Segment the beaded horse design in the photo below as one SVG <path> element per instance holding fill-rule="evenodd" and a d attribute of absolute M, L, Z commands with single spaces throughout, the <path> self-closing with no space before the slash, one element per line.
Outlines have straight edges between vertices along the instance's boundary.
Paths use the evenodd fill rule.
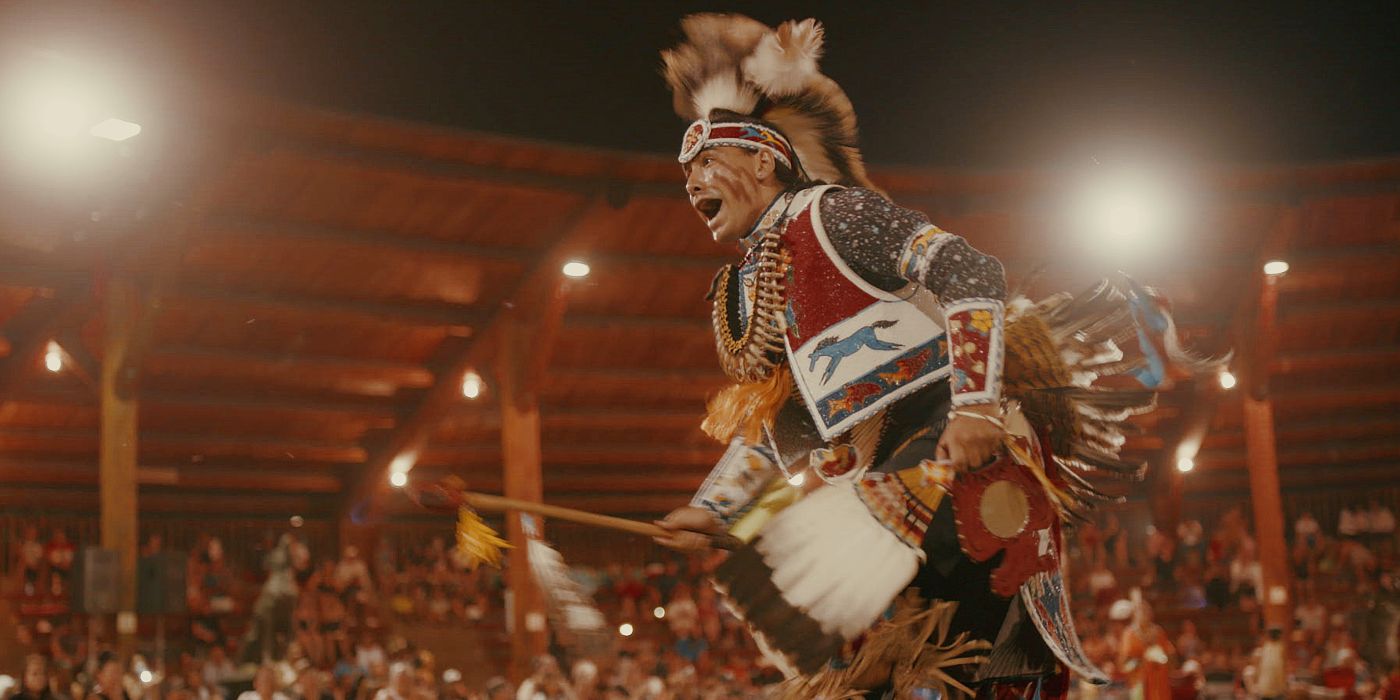
<path fill-rule="evenodd" d="M 894 326 L 897 321 L 881 320 L 861 328 L 845 338 L 827 337 L 818 342 L 810 357 L 809 372 L 814 370 L 819 359 L 826 358 L 830 361 L 822 376 L 823 384 L 831 379 L 842 360 L 853 355 L 862 349 L 867 348 L 878 351 L 890 351 L 903 349 L 903 345 L 880 340 L 876 334 L 876 329 L 882 329 Z"/>

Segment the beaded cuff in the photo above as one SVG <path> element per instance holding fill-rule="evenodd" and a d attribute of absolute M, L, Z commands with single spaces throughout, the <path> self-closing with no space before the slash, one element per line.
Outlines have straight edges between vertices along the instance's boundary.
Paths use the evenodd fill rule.
<path fill-rule="evenodd" d="M 763 490 L 765 485 L 780 472 L 773 453 L 765 447 L 745 443 L 737 439 L 731 443 L 689 505 L 707 510 L 726 526 L 730 525 L 744 514 Z"/>
<path fill-rule="evenodd" d="M 1001 399 L 1001 378 L 1004 350 L 1004 304 L 995 299 L 965 299 L 944 307 L 952 368 L 952 401 L 954 406 L 994 403 Z"/>

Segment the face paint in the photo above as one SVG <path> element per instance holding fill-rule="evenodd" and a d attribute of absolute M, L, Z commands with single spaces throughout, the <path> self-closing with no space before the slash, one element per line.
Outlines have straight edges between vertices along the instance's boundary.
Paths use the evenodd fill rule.
<path fill-rule="evenodd" d="M 776 184 L 766 184 L 758 178 L 760 155 L 748 150 L 734 147 L 714 147 L 701 152 L 686 167 L 686 190 L 692 205 L 710 230 L 716 242 L 733 242 L 746 235 L 776 194 Z"/>

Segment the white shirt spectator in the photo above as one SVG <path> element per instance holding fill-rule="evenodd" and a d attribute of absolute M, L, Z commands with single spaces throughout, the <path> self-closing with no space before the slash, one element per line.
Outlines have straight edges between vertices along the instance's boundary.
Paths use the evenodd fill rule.
<path fill-rule="evenodd" d="M 260 694 L 254 690 L 248 690 L 238 695 L 236 700 L 264 700 Z M 271 700 L 292 700 L 289 697 L 280 691 L 276 691 L 272 693 Z"/>
<path fill-rule="evenodd" d="M 1259 651 L 1259 659 L 1254 689 L 1257 695 L 1264 698 L 1282 697 L 1287 689 L 1285 663 L 1284 646 L 1282 642 L 1269 641 L 1264 643 Z"/>
<path fill-rule="evenodd" d="M 1323 632 L 1327 619 L 1327 609 L 1321 604 L 1314 601 L 1310 603 L 1302 603 L 1296 608 L 1295 615 L 1299 623 L 1299 629 L 1308 632 Z"/>
<path fill-rule="evenodd" d="M 384 649 L 377 642 L 373 642 L 367 646 L 362 644 L 356 646 L 355 654 L 356 664 L 361 670 L 367 673 L 376 663 L 381 664 L 387 663 L 387 658 Z"/>
<path fill-rule="evenodd" d="M 1231 591 L 1238 591 L 1242 585 L 1247 584 L 1252 586 L 1256 597 L 1263 595 L 1262 574 L 1262 569 L 1259 561 L 1251 561 L 1247 563 L 1237 559 L 1230 565 Z"/>

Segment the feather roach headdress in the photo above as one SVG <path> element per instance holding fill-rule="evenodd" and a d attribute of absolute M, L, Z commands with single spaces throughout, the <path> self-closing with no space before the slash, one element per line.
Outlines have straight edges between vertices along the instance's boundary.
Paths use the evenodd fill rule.
<path fill-rule="evenodd" d="M 870 187 L 858 147 L 856 119 L 850 100 L 837 83 L 818 70 L 825 31 L 817 20 L 788 21 L 774 29 L 743 15 L 695 14 L 681 21 L 685 42 L 662 53 L 665 77 L 673 93 L 675 111 L 681 118 L 694 120 L 684 135 L 679 161 L 686 164 L 705 148 L 722 145 L 769 151 L 775 159 L 806 179 L 851 186 Z"/>

